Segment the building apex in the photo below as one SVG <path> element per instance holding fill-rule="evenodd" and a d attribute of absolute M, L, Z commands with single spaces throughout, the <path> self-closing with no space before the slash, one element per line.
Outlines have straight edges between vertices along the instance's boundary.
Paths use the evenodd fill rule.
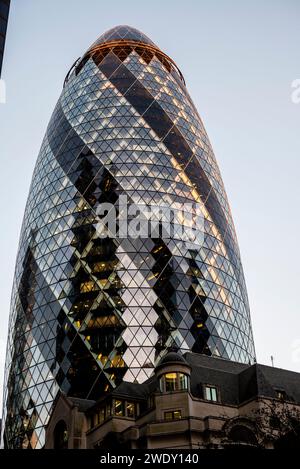
<path fill-rule="evenodd" d="M 118 41 L 131 41 L 138 42 L 154 46 L 156 46 L 146 35 L 137 29 L 127 25 L 117 25 L 104 33 L 93 43 L 92 47 L 98 45 Z"/>

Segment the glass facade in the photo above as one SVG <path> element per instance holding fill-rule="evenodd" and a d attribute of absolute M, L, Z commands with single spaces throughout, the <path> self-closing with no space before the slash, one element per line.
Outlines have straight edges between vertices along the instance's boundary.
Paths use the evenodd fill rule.
<path fill-rule="evenodd" d="M 0 78 L 1 76 L 2 67 L 4 51 L 7 27 L 9 12 L 10 4 L 10 0 L 0 0 Z"/>
<path fill-rule="evenodd" d="M 63 89 L 48 126 L 35 167 L 22 227 L 12 295 L 6 363 L 4 401 L 5 445 L 12 448 L 41 448 L 44 441 L 44 429 L 53 402 L 59 390 L 71 396 L 94 399 L 110 391 L 123 380 L 143 382 L 152 374 L 155 365 L 169 349 L 202 353 L 247 363 L 255 359 L 247 295 L 237 241 L 225 190 L 213 152 L 199 115 L 188 93 L 182 76 L 175 63 L 140 32 L 126 26 L 119 26 L 101 36 L 67 74 Z M 201 207 L 203 218 L 203 243 L 198 246 L 179 237 L 150 236 L 138 238 L 101 237 L 97 228 L 99 205 L 106 203 L 117 205 L 123 194 L 135 203 L 154 204 L 161 208 L 197 202 Z"/>

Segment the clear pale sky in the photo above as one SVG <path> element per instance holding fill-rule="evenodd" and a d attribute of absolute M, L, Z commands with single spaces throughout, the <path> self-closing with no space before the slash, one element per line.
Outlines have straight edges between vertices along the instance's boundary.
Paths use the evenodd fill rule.
<path fill-rule="evenodd" d="M 2 384 L 10 297 L 20 229 L 31 178 L 40 145 L 53 109 L 61 91 L 64 78 L 70 66 L 104 31 L 118 24 L 128 24 L 141 30 L 175 60 L 185 77 L 188 89 L 205 124 L 221 170 L 236 226 L 249 295 L 257 356 L 259 363 L 270 364 L 270 355 L 274 356 L 275 366 L 300 371 L 300 253 L 299 242 L 300 220 L 300 105 L 291 101 L 291 82 L 300 77 L 300 0 L 180 0 L 123 1 L 84 0 L 12 0 L 2 77 L 6 81 L 7 103 L 0 105 L 1 210 L 0 325 L 0 382 Z"/>

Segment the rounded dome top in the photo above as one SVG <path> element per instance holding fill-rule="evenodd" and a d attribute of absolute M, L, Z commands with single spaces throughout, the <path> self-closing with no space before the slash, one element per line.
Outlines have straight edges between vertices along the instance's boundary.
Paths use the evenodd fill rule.
<path fill-rule="evenodd" d="M 158 365 L 158 366 L 171 364 L 176 363 L 185 364 L 183 365 L 188 365 L 188 364 L 184 357 L 180 354 L 172 351 L 173 352 L 168 352 L 160 361 Z"/>
<path fill-rule="evenodd" d="M 102 34 L 93 44 L 92 47 L 98 45 L 107 43 L 115 41 L 131 41 L 140 42 L 154 46 L 156 45 L 144 34 L 138 30 L 134 28 L 127 25 L 118 25 Z"/>

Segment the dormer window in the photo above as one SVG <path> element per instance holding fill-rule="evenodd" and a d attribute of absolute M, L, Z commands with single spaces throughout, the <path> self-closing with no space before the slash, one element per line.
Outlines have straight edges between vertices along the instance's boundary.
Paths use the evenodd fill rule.
<path fill-rule="evenodd" d="M 286 400 L 286 392 L 283 390 L 276 390 L 276 395 L 277 399 L 278 399 L 282 401 Z"/>
<path fill-rule="evenodd" d="M 114 414 L 116 417 L 120 417 L 135 418 L 136 416 L 136 405 L 134 402 L 130 401 L 126 401 L 119 399 L 115 399 L 114 402 Z"/>
<path fill-rule="evenodd" d="M 160 390 L 163 392 L 168 392 L 177 391 L 188 390 L 189 386 L 189 378 L 186 374 L 182 373 L 172 372 L 168 372 L 170 373 L 165 373 L 160 379 Z"/>
<path fill-rule="evenodd" d="M 125 402 L 121 400 L 115 400 L 114 403 L 115 404 L 114 409 L 114 414 L 119 417 L 124 416 L 125 414 Z"/>
<path fill-rule="evenodd" d="M 219 398 L 218 397 L 218 391 L 216 386 L 210 385 L 204 385 L 203 391 L 204 389 L 204 399 L 214 402 L 218 402 Z"/>
<path fill-rule="evenodd" d="M 129 418 L 135 418 L 135 403 L 131 402 L 126 402 L 126 416 Z"/>

